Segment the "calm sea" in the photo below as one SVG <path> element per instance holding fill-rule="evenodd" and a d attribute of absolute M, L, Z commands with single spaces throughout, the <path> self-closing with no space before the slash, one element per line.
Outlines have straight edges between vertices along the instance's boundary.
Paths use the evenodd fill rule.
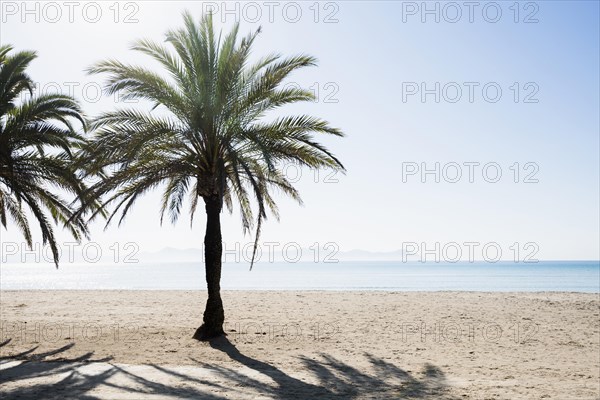
<path fill-rule="evenodd" d="M 360 262 L 318 263 L 307 262 L 291 263 L 257 263 L 250 272 L 247 264 L 224 264 L 222 278 L 222 288 L 232 290 L 379 290 L 402 291 L 543 291 L 600 292 L 600 261 L 557 261 L 515 264 L 511 262 L 436 264 L 389 262 Z M 0 290 L 49 289 L 86 290 L 93 289 L 160 290 L 201 290 L 205 289 L 204 268 L 201 263 L 177 263 L 100 264 L 64 264 L 57 271 L 52 264 L 10 264 L 0 265 Z"/>

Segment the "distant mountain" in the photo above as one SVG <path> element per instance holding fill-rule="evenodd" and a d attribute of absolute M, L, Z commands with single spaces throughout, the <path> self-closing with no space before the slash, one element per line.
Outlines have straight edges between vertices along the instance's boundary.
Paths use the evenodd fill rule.
<path fill-rule="evenodd" d="M 344 252 L 340 252 L 339 259 L 345 261 L 397 261 L 402 260 L 402 250 L 398 250 L 389 252 L 375 252 L 363 250 L 356 249 Z"/>
<path fill-rule="evenodd" d="M 189 262 L 197 262 L 202 263 L 204 259 L 203 250 L 199 248 L 190 248 L 182 249 L 167 247 L 154 251 L 137 251 L 133 248 L 122 248 L 117 252 L 112 248 L 105 249 L 95 244 L 87 244 L 73 247 L 69 254 L 69 249 L 64 249 L 60 262 L 64 264 L 73 263 L 100 263 L 104 264 L 109 263 L 137 262 L 148 263 Z M 301 261 L 324 262 L 351 261 L 397 261 L 402 259 L 402 250 L 387 252 L 375 252 L 357 249 L 348 251 L 340 251 L 334 243 L 318 247 L 302 248 L 297 244 L 268 245 L 263 243 L 257 252 L 256 262 L 297 262 Z M 38 250 L 30 251 L 23 247 L 6 249 L 5 254 L 0 254 L 0 263 L 53 263 L 48 252 Z M 252 242 L 242 245 L 233 246 L 225 244 L 223 254 L 223 262 L 250 262 L 252 255 Z"/>
<path fill-rule="evenodd" d="M 317 261 L 321 262 L 336 261 L 395 261 L 402 260 L 402 250 L 386 252 L 375 252 L 357 249 L 346 251 L 340 251 L 334 245 L 324 246 L 318 248 L 302 248 L 296 245 L 267 247 L 261 246 L 257 252 L 257 262 L 282 261 Z M 138 259 L 145 262 L 186 262 L 203 261 L 203 250 L 195 248 L 179 249 L 168 247 L 156 252 L 140 252 Z M 223 262 L 250 262 L 253 248 L 249 245 L 235 249 L 224 247 Z"/>
<path fill-rule="evenodd" d="M 154 252 L 140 252 L 137 257 L 142 262 L 176 262 L 201 261 L 203 260 L 203 250 L 195 248 L 179 249 L 170 247 L 166 247 L 162 249 Z"/>

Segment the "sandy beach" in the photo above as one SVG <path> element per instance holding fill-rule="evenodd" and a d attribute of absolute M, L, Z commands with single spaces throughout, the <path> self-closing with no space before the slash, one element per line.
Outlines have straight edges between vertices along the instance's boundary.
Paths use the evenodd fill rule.
<path fill-rule="evenodd" d="M 205 398 L 209 399 L 310 398 L 552 399 L 598 399 L 600 395 L 599 295 L 595 294 L 563 293 L 390 292 L 256 292 L 224 291 L 227 338 L 208 344 L 190 339 L 201 319 L 205 298 L 205 292 L 165 291 L 2 291 L 1 302 L 0 395 L 4 398 L 126 398 Z"/>

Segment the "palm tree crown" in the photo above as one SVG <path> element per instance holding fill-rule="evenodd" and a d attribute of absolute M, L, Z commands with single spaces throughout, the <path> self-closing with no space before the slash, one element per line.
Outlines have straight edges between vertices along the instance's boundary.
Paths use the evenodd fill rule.
<path fill-rule="evenodd" d="M 311 91 L 298 88 L 279 88 L 285 78 L 299 68 L 315 65 L 315 58 L 304 55 L 288 58 L 272 54 L 249 66 L 249 57 L 252 45 L 260 29 L 238 41 L 238 24 L 222 41 L 215 38 L 211 15 L 204 16 L 199 27 L 190 15 L 184 13 L 185 28 L 166 33 L 166 42 L 172 46 L 174 53 L 164 46 L 148 40 L 137 41 L 132 48 L 152 57 L 168 72 L 168 79 L 146 68 L 109 60 L 96 64 L 89 72 L 108 74 L 107 92 L 111 94 L 119 91 L 123 99 L 145 99 L 155 104 L 153 110 L 121 109 L 100 115 L 91 126 L 96 135 L 87 153 L 90 172 L 98 173 L 111 165 L 114 173 L 91 188 L 96 198 L 112 192 L 103 205 L 116 204 L 106 225 L 121 210 L 119 224 L 141 194 L 164 183 L 161 217 L 167 212 L 173 222 L 177 221 L 186 195 L 190 198 L 190 215 L 192 220 L 199 198 L 223 200 L 230 212 L 234 201 L 240 206 L 243 230 L 251 229 L 254 221 L 250 198 L 256 199 L 258 230 L 268 208 L 277 217 L 277 207 L 271 195 L 271 188 L 277 188 L 300 202 L 299 194 L 277 167 L 282 163 L 292 162 L 314 168 L 326 167 L 343 170 L 343 166 L 333 154 L 313 139 L 312 132 L 342 136 L 341 132 L 320 119 L 304 115 L 282 117 L 266 123 L 263 118 L 269 111 L 289 103 L 315 100 Z"/>
<path fill-rule="evenodd" d="M 50 244 L 55 264 L 58 268 L 59 251 L 49 216 L 68 229 L 77 240 L 88 233 L 83 219 L 74 215 L 73 205 L 49 188 L 55 188 L 70 194 L 81 195 L 84 188 L 74 168 L 72 148 L 80 146 L 83 141 L 69 120 L 74 119 L 85 125 L 81 110 L 74 99 L 68 96 L 57 94 L 33 96 L 33 82 L 26 72 L 27 67 L 36 57 L 35 52 L 23 51 L 11 55 L 12 46 L 0 46 L 0 223 L 7 228 L 7 217 L 11 218 L 22 233 L 28 245 L 32 247 L 32 236 L 28 219 L 29 212 L 39 223 L 44 244 Z M 17 101 L 23 95 L 23 102 Z"/>

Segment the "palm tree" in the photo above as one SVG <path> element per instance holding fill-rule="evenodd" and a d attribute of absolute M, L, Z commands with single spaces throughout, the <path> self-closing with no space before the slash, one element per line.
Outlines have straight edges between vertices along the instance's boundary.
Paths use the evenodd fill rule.
<path fill-rule="evenodd" d="M 278 217 L 277 207 L 271 194 L 275 188 L 299 201 L 299 194 L 278 168 L 282 163 L 296 163 L 313 168 L 327 167 L 343 171 L 343 166 L 333 154 L 313 139 L 312 132 L 342 136 L 341 132 L 320 119 L 304 115 L 280 117 L 267 122 L 264 117 L 270 111 L 289 103 L 315 100 L 311 92 L 303 89 L 280 87 L 285 78 L 299 68 L 315 65 L 315 58 L 304 55 L 286 58 L 274 53 L 251 64 L 249 58 L 252 45 L 260 29 L 239 40 L 237 24 L 223 39 L 216 38 L 211 14 L 204 16 L 198 25 L 186 11 L 183 28 L 166 32 L 166 42 L 172 49 L 149 40 L 138 40 L 131 48 L 151 57 L 167 71 L 168 79 L 146 68 L 125 64 L 116 60 L 103 61 L 90 68 L 89 73 L 107 73 L 106 91 L 110 94 L 119 91 L 124 99 L 140 99 L 153 103 L 151 111 L 127 108 L 102 114 L 92 124 L 91 129 L 94 133 L 84 158 L 90 174 L 103 174 L 105 178 L 90 187 L 91 199 L 101 199 L 102 207 L 91 213 L 90 219 L 112 204 L 106 226 L 119 213 L 119 225 L 139 196 L 156 187 L 163 186 L 161 224 L 166 211 L 173 224 L 177 221 L 185 198 L 189 196 L 191 224 L 200 197 L 204 202 L 207 219 L 204 243 L 205 267 L 208 296 L 202 324 L 195 332 L 194 339 L 205 340 L 223 334 L 224 311 L 220 291 L 222 245 L 220 215 L 224 204 L 231 213 L 234 202 L 239 206 L 244 233 L 256 227 L 253 263 L 262 222 L 267 216 L 267 209 Z M 256 202 L 254 211 L 251 203 L 252 197 Z"/>
<path fill-rule="evenodd" d="M 33 82 L 26 72 L 27 67 L 36 57 L 35 52 L 24 51 L 11 54 L 12 46 L 0 46 L 0 223 L 7 229 L 7 217 L 11 218 L 22 233 L 29 247 L 33 246 L 28 214 L 32 214 L 39 224 L 44 245 L 49 243 L 55 264 L 58 268 L 59 251 L 48 212 L 53 220 L 69 230 L 77 240 L 88 233 L 84 220 L 74 215 L 74 207 L 50 188 L 57 188 L 74 195 L 82 194 L 84 188 L 74 168 L 72 149 L 84 141 L 71 124 L 70 119 L 78 120 L 86 128 L 81 109 L 73 98 L 59 94 L 33 95 Z"/>

